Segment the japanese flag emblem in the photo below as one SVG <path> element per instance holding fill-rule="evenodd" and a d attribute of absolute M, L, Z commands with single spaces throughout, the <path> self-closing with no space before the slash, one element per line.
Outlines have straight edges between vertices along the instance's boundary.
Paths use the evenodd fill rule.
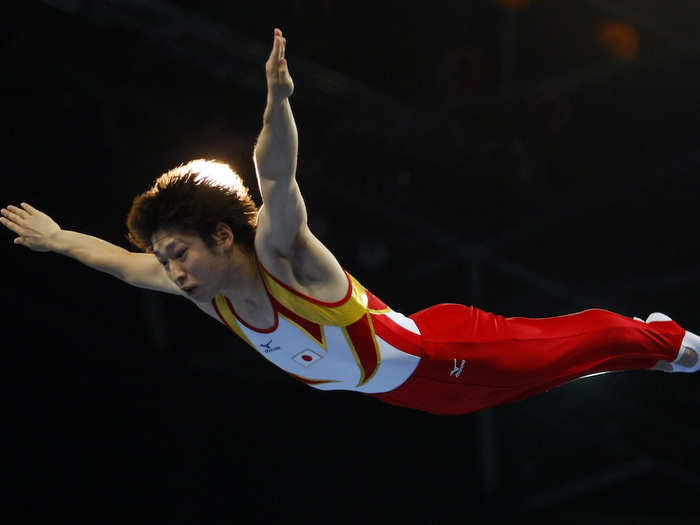
<path fill-rule="evenodd" d="M 309 349 L 306 349 L 301 352 L 293 356 L 293 360 L 304 367 L 308 367 L 314 363 L 322 358 L 322 356 L 315 352 Z"/>

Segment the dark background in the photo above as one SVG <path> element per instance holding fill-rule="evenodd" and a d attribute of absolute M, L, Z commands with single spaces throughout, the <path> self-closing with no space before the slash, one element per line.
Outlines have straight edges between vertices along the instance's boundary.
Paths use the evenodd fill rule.
<path fill-rule="evenodd" d="M 162 172 L 194 157 L 225 160 L 254 188 L 253 148 L 265 103 L 264 65 L 276 26 L 283 29 L 296 90 L 291 101 L 300 135 L 298 178 L 308 206 L 311 228 L 366 287 L 405 315 L 439 302 L 469 303 L 503 315 L 541 317 L 600 307 L 639 318 L 660 310 L 690 330 L 700 331 L 697 224 L 700 104 L 700 8 L 694 2 L 641 0 L 362 2 L 327 0 L 284 2 L 50 0 L 6 5 L 2 19 L 3 206 L 28 202 L 50 215 L 64 228 L 95 235 L 128 248 L 124 223 L 132 198 Z M 505 518 L 524 523 L 696 523 L 700 490 L 700 384 L 697 376 L 642 372 L 610 374 L 581 380 L 525 401 L 459 417 L 441 417 L 393 407 L 350 392 L 320 392 L 291 380 L 181 298 L 139 290 L 62 256 L 16 247 L 5 229 L 3 258 L 5 389 L 5 495 L 29 523 L 88 514 L 99 522 L 141 519 L 151 523 L 229 523 L 233 521 L 490 522 Z"/>

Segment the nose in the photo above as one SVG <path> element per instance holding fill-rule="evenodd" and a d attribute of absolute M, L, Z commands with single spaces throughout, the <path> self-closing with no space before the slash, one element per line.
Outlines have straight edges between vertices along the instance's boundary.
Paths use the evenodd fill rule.
<path fill-rule="evenodd" d="M 175 261 L 171 261 L 169 266 L 171 277 L 178 285 L 182 285 L 186 278 L 186 273 L 181 265 Z"/>

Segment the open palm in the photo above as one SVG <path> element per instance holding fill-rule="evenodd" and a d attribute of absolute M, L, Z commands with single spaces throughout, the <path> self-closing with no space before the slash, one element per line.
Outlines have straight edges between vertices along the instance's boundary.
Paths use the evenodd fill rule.
<path fill-rule="evenodd" d="M 45 252 L 50 250 L 49 242 L 52 235 L 61 230 L 60 226 L 56 223 L 46 214 L 38 210 L 26 203 L 21 203 L 21 208 L 11 205 L 1 210 L 2 216 L 0 223 L 20 236 L 14 239 L 14 244 L 20 244 L 29 248 L 35 251 Z"/>

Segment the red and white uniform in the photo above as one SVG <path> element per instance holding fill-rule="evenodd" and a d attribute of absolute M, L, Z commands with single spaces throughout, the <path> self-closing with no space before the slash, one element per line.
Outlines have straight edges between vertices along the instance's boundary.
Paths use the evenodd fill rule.
<path fill-rule="evenodd" d="M 334 303 L 322 302 L 300 293 L 278 280 L 261 265 L 261 274 L 275 312 L 275 323 L 271 328 L 262 330 L 249 325 L 239 318 L 229 300 L 220 293 L 212 300 L 212 304 L 225 324 L 272 363 L 298 379 L 316 388 L 326 390 L 353 390 L 366 393 L 378 393 L 393 390 L 406 381 L 415 370 L 420 360 L 421 348 L 420 333 L 414 321 L 393 311 L 369 292 L 348 273 L 348 292 L 342 300 Z"/>
<path fill-rule="evenodd" d="M 261 330 L 248 325 L 238 317 L 229 300 L 220 293 L 211 301 L 223 322 L 267 359 L 296 378 L 318 389 L 354 390 L 368 394 L 388 403 L 438 414 L 462 414 L 532 396 L 577 378 L 601 372 L 651 368 L 658 360 L 674 361 L 678 356 L 686 331 L 673 321 L 645 322 L 603 310 L 595 309 L 558 317 L 535 319 L 519 317 L 507 318 L 475 308 L 454 304 L 438 304 L 407 317 L 392 310 L 348 274 L 348 292 L 340 302 L 328 303 L 313 299 L 285 285 L 260 265 L 262 276 L 276 314 L 276 321 L 271 329 Z"/>

